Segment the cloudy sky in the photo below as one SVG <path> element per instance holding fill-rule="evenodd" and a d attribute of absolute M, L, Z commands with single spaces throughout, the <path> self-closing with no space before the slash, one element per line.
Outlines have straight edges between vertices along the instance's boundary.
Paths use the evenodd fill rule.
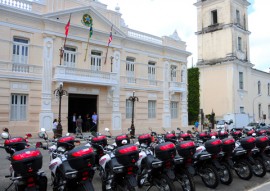
<path fill-rule="evenodd" d="M 161 37 L 166 35 L 170 36 L 176 29 L 180 38 L 187 43 L 187 50 L 193 54 L 188 60 L 188 66 L 192 66 L 192 59 L 194 64 L 196 64 L 197 58 L 197 38 L 195 34 L 196 30 L 196 15 L 197 17 L 196 7 L 193 5 L 197 0 L 98 0 L 101 2 L 108 5 L 108 9 L 114 10 L 117 4 L 119 5 L 122 16 L 129 28 L 144 32 Z M 270 26 L 267 19 L 270 18 L 270 12 L 268 9 L 270 5 L 270 1 L 264 0 L 248 0 L 251 4 L 249 7 L 249 30 L 251 31 L 250 40 L 250 52 L 251 50 L 250 58 L 252 63 L 255 64 L 255 68 L 268 72 L 270 65 Z"/>

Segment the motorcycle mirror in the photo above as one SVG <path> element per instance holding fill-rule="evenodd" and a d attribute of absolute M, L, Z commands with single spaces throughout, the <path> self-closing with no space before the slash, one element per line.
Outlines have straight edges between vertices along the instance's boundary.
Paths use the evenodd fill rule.
<path fill-rule="evenodd" d="M 3 132 L 1 135 L 2 139 L 8 139 L 9 138 L 9 134 L 7 132 Z"/>
<path fill-rule="evenodd" d="M 28 138 L 31 138 L 33 136 L 31 135 L 33 134 L 30 133 L 26 134 L 27 139 Z"/>
<path fill-rule="evenodd" d="M 46 131 L 45 128 L 41 128 L 41 132 L 45 132 Z"/>
<path fill-rule="evenodd" d="M 109 128 L 105 128 L 105 131 L 108 132 L 110 131 Z"/>
<path fill-rule="evenodd" d="M 43 144 L 42 146 L 42 142 L 37 142 L 36 144 L 36 148 L 42 148 Z"/>

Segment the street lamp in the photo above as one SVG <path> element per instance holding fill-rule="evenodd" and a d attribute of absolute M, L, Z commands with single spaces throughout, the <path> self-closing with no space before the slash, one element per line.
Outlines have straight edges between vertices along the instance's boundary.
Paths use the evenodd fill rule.
<path fill-rule="evenodd" d="M 262 95 L 260 94 L 256 96 L 253 100 L 253 122 L 255 122 L 255 115 L 254 108 L 255 100 Z"/>
<path fill-rule="evenodd" d="M 135 137 L 135 133 L 134 118 L 134 109 L 135 101 L 139 101 L 138 97 L 135 96 L 135 91 L 133 91 L 133 96 L 130 96 L 129 99 L 132 103 L 132 113 L 131 128 L 130 135 L 133 139 Z"/>
<path fill-rule="evenodd" d="M 61 104 L 62 96 L 64 96 L 68 95 L 68 92 L 67 91 L 63 89 L 63 83 L 60 83 L 59 87 L 58 88 L 54 90 L 54 94 L 59 98 L 59 109 L 58 122 L 56 134 L 56 138 L 59 137 L 63 136 L 62 135 L 62 131 L 61 118 Z"/>

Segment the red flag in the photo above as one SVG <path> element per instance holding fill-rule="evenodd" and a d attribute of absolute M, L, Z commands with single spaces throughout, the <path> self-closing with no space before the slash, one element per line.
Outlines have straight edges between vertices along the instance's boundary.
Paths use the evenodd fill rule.
<path fill-rule="evenodd" d="M 65 35 L 67 36 L 69 31 L 70 23 L 70 19 L 71 15 L 70 14 L 69 20 L 65 27 Z"/>
<path fill-rule="evenodd" d="M 112 33 L 113 25 L 112 25 L 109 38 L 108 43 L 108 47 L 109 45 L 112 41 Z"/>

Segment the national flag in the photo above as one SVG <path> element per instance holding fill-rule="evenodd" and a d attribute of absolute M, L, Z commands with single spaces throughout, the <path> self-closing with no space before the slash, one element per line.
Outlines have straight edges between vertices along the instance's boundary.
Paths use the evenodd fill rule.
<path fill-rule="evenodd" d="M 90 39 L 93 34 L 93 29 L 91 24 L 89 31 L 89 35 Z"/>
<path fill-rule="evenodd" d="M 67 37 L 69 30 L 71 17 L 71 13 L 68 21 L 68 22 L 65 27 L 65 34 Z"/>
<path fill-rule="evenodd" d="M 112 35 L 112 31 L 113 25 L 112 25 L 109 38 L 108 41 L 108 47 L 109 45 L 112 41 L 112 37 L 113 39 Z"/>

